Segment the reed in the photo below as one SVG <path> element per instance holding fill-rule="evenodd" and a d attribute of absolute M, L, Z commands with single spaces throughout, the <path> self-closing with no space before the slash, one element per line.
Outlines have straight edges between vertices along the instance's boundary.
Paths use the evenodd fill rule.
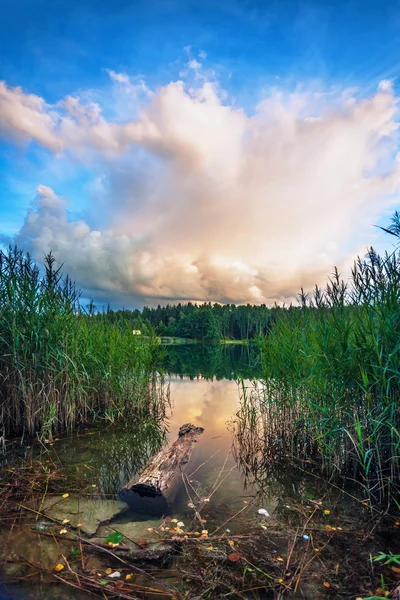
<path fill-rule="evenodd" d="M 316 461 L 329 476 L 338 475 L 357 480 L 372 502 L 390 501 L 398 492 L 400 484 L 400 408 L 400 252 L 398 246 L 392 253 L 381 256 L 372 248 L 355 262 L 350 281 L 346 284 L 335 269 L 324 290 L 316 287 L 313 293 L 308 295 L 301 291 L 300 306 L 279 311 L 275 325 L 268 336 L 261 339 L 264 378 L 256 393 L 245 395 L 238 417 L 239 432 L 249 460 L 251 446 L 257 450 L 252 454 L 266 461 L 275 456 L 277 448 L 302 461 Z M 400 238 L 400 216 L 396 213 L 387 232 Z M 281 440 L 272 445 L 273 440 Z"/>
<path fill-rule="evenodd" d="M 80 293 L 73 282 L 57 268 L 52 254 L 47 255 L 42 269 L 19 249 L 10 247 L 7 251 L 0 251 L 0 432 L 1 436 L 38 436 L 49 439 L 56 433 L 70 430 L 77 424 L 91 419 L 100 414 L 111 419 L 130 413 L 162 416 L 165 406 L 162 387 L 154 369 L 154 362 L 158 347 L 155 336 L 144 339 L 133 335 L 130 325 L 122 319 L 112 324 L 105 315 L 95 315 L 93 304 L 85 312 L 80 303 Z"/>

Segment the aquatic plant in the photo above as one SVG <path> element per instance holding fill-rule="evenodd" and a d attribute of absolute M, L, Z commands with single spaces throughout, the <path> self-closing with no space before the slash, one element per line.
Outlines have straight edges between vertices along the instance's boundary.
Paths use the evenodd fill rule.
<path fill-rule="evenodd" d="M 133 336 L 130 324 L 121 319 L 113 323 L 104 315 L 96 314 L 92 302 L 85 311 L 80 303 L 80 293 L 73 282 L 57 267 L 53 254 L 47 255 L 42 269 L 19 249 L 10 247 L 7 251 L 0 251 L 0 433 L 4 436 L 37 434 L 43 438 L 50 438 L 56 432 L 70 430 L 76 425 L 106 411 L 114 419 L 131 410 L 161 416 L 165 408 L 158 378 L 155 374 L 154 364 L 157 347 L 155 337 Z"/>
<path fill-rule="evenodd" d="M 250 394 L 244 394 L 238 417 L 238 438 L 248 461 L 268 463 L 279 455 L 289 455 L 297 460 L 314 461 L 329 475 L 342 475 L 360 482 L 371 501 L 379 502 L 390 499 L 400 490 L 400 434 L 399 429 L 400 357 L 400 252 L 397 246 L 392 253 L 381 256 L 372 248 L 355 262 L 350 281 L 345 284 L 336 269 L 324 289 L 316 288 L 312 294 L 300 293 L 300 306 L 281 310 L 271 331 L 261 342 L 263 361 L 263 382 Z M 387 232 L 400 238 L 400 216 L 396 213 Z"/>

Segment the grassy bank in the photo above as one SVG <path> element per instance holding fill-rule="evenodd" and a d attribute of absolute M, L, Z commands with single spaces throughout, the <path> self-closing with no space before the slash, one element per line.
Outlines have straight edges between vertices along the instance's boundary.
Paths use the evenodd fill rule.
<path fill-rule="evenodd" d="M 399 395 L 400 391 L 400 256 L 398 248 L 393 253 L 380 256 L 372 249 L 355 263 L 350 283 L 344 283 L 336 271 L 323 290 L 316 288 L 312 295 L 300 294 L 301 307 L 281 311 L 269 336 L 262 341 L 264 381 L 257 391 L 244 395 L 239 418 L 239 437 L 249 460 L 267 463 L 285 453 L 300 461 L 315 461 L 328 476 L 345 476 L 360 483 L 367 498 L 374 502 L 398 500 L 400 473 Z M 395 214 L 389 232 L 398 238 L 400 233 L 399 215 Z"/>
<path fill-rule="evenodd" d="M 0 251 L 0 433 L 4 441 L 5 436 L 25 435 L 51 438 L 52 434 L 72 429 L 76 424 L 100 415 L 113 419 L 130 411 L 149 413 L 164 410 L 159 385 L 153 374 L 157 342 L 151 339 L 141 340 L 133 336 L 130 325 L 122 320 L 112 324 L 100 315 L 93 319 L 93 306 L 84 312 L 79 301 L 79 293 L 74 284 L 57 269 L 53 257 L 47 255 L 43 271 L 17 248 L 11 248 L 5 252 Z"/>

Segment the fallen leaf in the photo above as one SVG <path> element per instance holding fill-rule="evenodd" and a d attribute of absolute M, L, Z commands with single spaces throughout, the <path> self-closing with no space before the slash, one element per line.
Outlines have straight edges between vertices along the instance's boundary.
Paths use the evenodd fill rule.
<path fill-rule="evenodd" d="M 208 534 L 208 530 L 204 530 L 206 529 L 202 530 L 201 534 L 203 535 L 207 535 Z"/>
<path fill-rule="evenodd" d="M 201 534 L 197 531 L 195 532 L 194 533 L 195 536 L 199 536 Z"/>
<path fill-rule="evenodd" d="M 79 528 L 83 527 L 84 524 L 82 523 L 78 523 L 77 526 L 77 528 Z"/>
<path fill-rule="evenodd" d="M 130 581 L 128 580 L 132 579 L 132 574 L 127 574 L 125 578 L 126 581 Z"/>
<path fill-rule="evenodd" d="M 106 539 L 107 543 L 117 544 L 121 543 L 121 542 L 123 538 L 123 534 L 120 532 L 116 531 L 108 535 Z"/>
<path fill-rule="evenodd" d="M 331 511 L 327 509 L 326 508 L 323 512 L 323 514 L 327 515 L 331 514 Z"/>
<path fill-rule="evenodd" d="M 92 488 L 96 488 L 98 486 L 96 484 L 92 484 Z"/>
<path fill-rule="evenodd" d="M 107 568 L 105 571 L 106 574 L 108 575 L 112 573 L 112 569 L 111 568 Z"/>
<path fill-rule="evenodd" d="M 203 499 L 203 502 L 207 502 L 206 503 L 210 501 L 210 499 L 208 498 Z"/>
<path fill-rule="evenodd" d="M 109 583 L 108 580 L 104 580 L 104 579 L 100 581 L 100 584 L 103 585 L 107 585 Z"/>
<path fill-rule="evenodd" d="M 194 508 L 195 507 L 193 503 L 189 502 L 187 506 L 190 508 Z"/>
<path fill-rule="evenodd" d="M 64 525 L 70 522 L 70 520 L 68 519 L 64 519 L 62 522 L 63 526 Z"/>
<path fill-rule="evenodd" d="M 121 573 L 118 571 L 114 571 L 116 572 L 112 572 L 109 576 L 111 578 L 116 579 L 121 577 Z"/>
<path fill-rule="evenodd" d="M 232 562 L 237 562 L 240 560 L 241 556 L 238 552 L 231 552 L 228 556 L 228 560 Z"/>
<path fill-rule="evenodd" d="M 66 493 L 62 495 L 62 498 L 66 498 L 69 497 L 69 493 Z"/>
<path fill-rule="evenodd" d="M 147 547 L 148 543 L 146 539 L 143 539 L 139 540 L 138 544 L 142 549 L 146 547 Z"/>
<path fill-rule="evenodd" d="M 171 522 L 174 523 L 178 523 L 178 519 L 171 519 Z"/>
<path fill-rule="evenodd" d="M 172 517 L 166 517 L 164 520 L 165 523 L 170 523 L 172 519 L 170 518 Z"/>
<path fill-rule="evenodd" d="M 324 583 L 323 581 L 323 586 L 326 588 L 330 588 L 331 586 L 329 582 L 325 581 Z"/>
<path fill-rule="evenodd" d="M 248 504 L 248 501 L 247 500 L 243 500 L 243 504 Z"/>
<path fill-rule="evenodd" d="M 152 532 L 153 530 L 154 529 L 150 527 L 148 528 L 147 529 L 148 532 Z"/>
<path fill-rule="evenodd" d="M 213 546 L 211 545 L 207 547 L 207 550 L 213 550 Z"/>
<path fill-rule="evenodd" d="M 234 541 L 232 540 L 228 540 L 228 545 L 232 547 L 234 546 Z"/>
<path fill-rule="evenodd" d="M 63 564 L 61 563 L 59 563 L 55 566 L 54 570 L 58 572 L 62 571 L 65 568 Z"/>
<path fill-rule="evenodd" d="M 284 562 L 284 559 L 281 557 L 279 556 L 275 559 L 279 562 Z"/>
<path fill-rule="evenodd" d="M 59 533 L 61 534 L 65 534 L 69 531 L 68 530 L 64 528 L 60 530 Z"/>
<path fill-rule="evenodd" d="M 400 574 L 400 568 L 395 566 L 392 566 L 391 569 L 394 573 L 399 574 Z"/>

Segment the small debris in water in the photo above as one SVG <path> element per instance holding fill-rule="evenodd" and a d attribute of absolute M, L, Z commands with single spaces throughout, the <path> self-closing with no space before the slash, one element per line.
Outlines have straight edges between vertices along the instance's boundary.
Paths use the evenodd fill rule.
<path fill-rule="evenodd" d="M 121 573 L 118 571 L 116 571 L 112 573 L 109 576 L 109 578 L 119 578 L 121 577 Z"/>

